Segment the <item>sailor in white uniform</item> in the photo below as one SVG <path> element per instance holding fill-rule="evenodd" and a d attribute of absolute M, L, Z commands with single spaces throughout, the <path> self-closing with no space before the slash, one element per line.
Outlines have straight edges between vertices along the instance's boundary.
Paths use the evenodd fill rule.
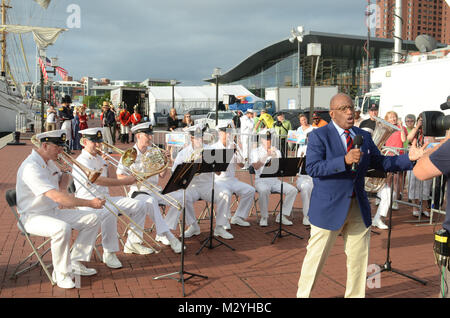
<path fill-rule="evenodd" d="M 271 139 L 274 134 L 271 130 L 263 129 L 259 135 L 261 143 L 258 148 L 254 149 L 251 154 L 251 163 L 255 171 L 255 188 L 259 195 L 259 202 L 261 214 L 260 226 L 268 226 L 268 205 L 271 192 L 276 192 L 280 193 L 281 189 L 281 180 L 275 177 L 267 178 L 259 178 L 262 172 L 266 163 L 270 161 L 273 158 L 281 158 L 281 152 L 272 145 Z M 283 203 L 283 209 L 281 219 L 282 224 L 286 225 L 290 225 L 294 224 L 286 217 L 290 216 L 295 199 L 298 192 L 296 188 L 288 183 L 283 182 L 283 192 L 285 196 Z M 276 218 L 276 223 L 280 222 L 280 214 L 279 212 Z"/>
<path fill-rule="evenodd" d="M 140 229 L 144 228 L 146 214 L 153 208 L 142 201 L 120 196 L 110 197 L 109 190 L 109 186 L 121 186 L 134 184 L 136 180 L 132 175 L 122 179 L 108 177 L 108 164 L 97 151 L 101 149 L 102 133 L 102 128 L 98 127 L 96 128 L 88 128 L 79 132 L 82 136 L 81 142 L 84 148 L 76 160 L 83 166 L 94 171 L 101 171 L 101 175 L 97 178 L 93 184 L 88 181 L 83 171 L 77 167 L 74 167 L 74 181 L 76 189 L 75 196 L 81 198 L 90 199 L 94 195 L 107 198 L 107 207 L 111 210 L 105 208 L 98 212 L 101 219 L 102 244 L 104 252 L 103 257 L 103 261 L 109 268 L 119 268 L 123 266 L 115 253 L 119 251 L 118 235 L 117 230 L 117 219 L 116 215 L 126 213 L 138 226 L 131 224 L 128 232 L 127 241 L 124 247 L 124 253 L 133 253 L 143 255 L 153 253 L 152 249 L 142 245 L 142 232 Z"/>
<path fill-rule="evenodd" d="M 24 161 L 18 170 L 16 188 L 17 209 L 20 215 L 20 219 L 28 233 L 51 238 L 51 246 L 53 270 L 52 278 L 60 288 L 74 288 L 75 284 L 71 277 L 72 271 L 87 276 L 96 274 L 96 269 L 87 268 L 79 261 L 89 261 L 100 225 L 96 212 L 104 205 L 105 201 L 94 197 L 88 200 L 78 199 L 65 192 L 60 191 L 59 184 L 62 176 L 62 172 L 55 163 L 59 154 L 63 152 L 66 140 L 66 129 L 43 133 L 36 136 L 40 143 L 39 148 L 31 153 Z M 70 248 L 72 229 L 78 230 L 78 234 L 70 253 Z M 84 211 L 74 209 L 82 205 L 90 209 Z"/>
<path fill-rule="evenodd" d="M 252 138 L 251 139 L 254 127 L 254 123 L 253 116 L 254 118 L 254 113 L 253 109 L 248 109 L 246 110 L 245 115 L 240 118 L 240 129 L 241 137 L 240 137 L 242 148 L 242 156 L 244 157 L 245 165 L 246 169 L 248 166 L 249 162 L 248 158 L 249 156 Z"/>
<path fill-rule="evenodd" d="M 242 155 L 241 150 L 237 150 L 234 154 L 230 161 L 226 171 L 221 172 L 218 176 L 215 177 L 215 184 L 224 189 L 228 192 L 228 196 L 232 197 L 232 193 L 236 193 L 239 198 L 239 204 L 234 215 L 231 219 L 231 224 L 234 224 L 246 227 L 250 226 L 249 222 L 245 221 L 248 217 L 251 208 L 254 201 L 255 190 L 252 186 L 237 179 L 235 175 L 236 173 L 236 166 L 241 168 L 244 167 L 244 159 Z M 216 127 L 219 133 L 219 140 L 210 147 L 220 149 L 236 149 L 236 145 L 231 138 L 231 136 L 233 129 L 230 124 L 222 123 Z M 228 219 L 232 216 L 228 215 Z"/>
<path fill-rule="evenodd" d="M 149 216 L 153 221 L 155 225 L 157 234 L 155 239 L 165 245 L 170 245 L 172 249 L 175 253 L 181 253 L 181 243 L 171 232 L 166 222 L 163 218 L 158 204 L 168 204 L 164 199 L 153 192 L 146 186 L 139 183 L 134 183 L 130 188 L 128 195 L 129 197 L 146 202 L 153 207 L 152 212 Z M 121 163 L 116 171 L 117 177 L 120 179 L 126 178 L 133 171 L 140 173 L 146 172 L 146 162 L 149 160 L 153 161 L 155 158 L 148 157 L 155 151 L 160 151 L 152 146 L 153 127 L 149 121 L 132 127 L 131 132 L 136 136 L 136 144 L 134 145 L 137 155 L 133 164 L 127 170 Z M 146 184 L 150 183 L 154 185 L 153 189 L 159 192 L 158 189 L 159 176 L 163 178 L 167 170 L 165 170 L 159 174 L 156 174 L 146 179 Z M 168 213 L 173 216 L 174 229 L 177 223 L 178 217 L 180 211 L 175 207 L 171 206 Z M 179 191 L 169 193 L 175 200 L 181 203 L 183 194 Z M 167 156 L 164 151 L 164 156 Z"/>
<path fill-rule="evenodd" d="M 200 235 L 200 228 L 195 219 L 194 202 L 201 199 L 211 203 L 212 191 L 212 173 L 202 173 L 193 177 L 193 178 L 186 190 L 186 224 L 190 225 L 186 231 L 184 236 L 188 238 L 194 235 Z M 215 185 L 214 198 L 214 202 L 217 206 L 216 213 L 216 226 L 214 232 L 214 236 L 219 236 L 225 239 L 233 239 L 233 235 L 224 228 L 228 222 L 227 218 L 230 208 L 230 193 L 219 185 Z M 172 171 L 174 171 L 179 164 L 187 162 L 197 161 L 198 157 L 202 155 L 202 149 L 211 149 L 211 147 L 203 143 L 203 131 L 197 127 L 193 126 L 189 131 L 191 138 L 191 144 L 186 147 L 179 152 L 173 164 Z"/>

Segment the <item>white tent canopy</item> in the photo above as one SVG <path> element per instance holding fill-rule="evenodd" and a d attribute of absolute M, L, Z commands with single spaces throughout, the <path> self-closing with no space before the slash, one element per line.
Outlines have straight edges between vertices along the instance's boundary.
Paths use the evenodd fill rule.
<path fill-rule="evenodd" d="M 216 87 L 212 85 L 205 86 L 175 86 L 174 90 L 175 108 L 178 114 L 183 114 L 193 108 L 204 108 L 215 109 L 216 97 Z M 155 86 L 148 88 L 149 102 L 149 113 L 153 115 L 156 111 L 167 115 L 172 105 L 172 86 Z M 246 96 L 250 96 L 257 100 L 259 99 L 243 86 L 241 85 L 219 85 L 218 100 L 223 101 L 223 95 Z"/>

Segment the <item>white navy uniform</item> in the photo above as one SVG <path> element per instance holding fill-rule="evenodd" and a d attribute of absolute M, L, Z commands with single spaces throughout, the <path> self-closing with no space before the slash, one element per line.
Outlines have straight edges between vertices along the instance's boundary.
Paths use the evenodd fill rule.
<path fill-rule="evenodd" d="M 96 197 L 106 198 L 125 213 L 142 229 L 144 228 L 146 215 L 151 213 L 152 207 L 142 201 L 120 196 L 112 197 L 110 196 L 108 187 L 89 183 L 84 173 L 78 167 L 74 166 L 73 171 L 76 190 L 76 197 L 87 199 L 91 199 L 95 197 L 91 193 L 95 194 Z M 119 251 L 118 235 L 117 230 L 117 218 L 105 207 L 97 211 L 102 219 L 101 227 L 102 233 L 102 245 L 106 252 L 115 252 Z M 101 177 L 107 177 L 107 173 L 108 163 L 99 155 L 93 156 L 83 149 L 81 153 L 76 160 L 83 166 L 93 170 L 102 170 Z M 128 233 L 127 243 L 138 244 L 142 242 L 142 232 L 134 224 L 130 224 L 130 229 Z M 114 213 L 119 213 L 115 207 L 107 201 L 106 204 Z M 79 183 L 81 181 L 84 186 Z"/>
<path fill-rule="evenodd" d="M 302 210 L 304 218 L 304 223 L 309 224 L 309 219 L 308 215 L 311 195 L 313 187 L 313 179 L 309 175 L 301 174 L 301 171 L 299 171 L 296 183 L 297 188 L 300 193 L 302 204 Z M 305 132 L 304 138 L 302 138 L 303 142 L 301 142 L 297 152 L 297 157 L 304 157 L 306 153 L 307 148 L 307 144 L 306 135 L 308 133 L 317 127 L 310 126 Z M 297 131 L 301 130 L 300 126 Z"/>
<path fill-rule="evenodd" d="M 72 272 L 71 263 L 77 261 L 89 261 L 99 228 L 100 224 L 95 210 L 91 209 L 84 211 L 77 209 L 59 209 L 57 203 L 44 195 L 48 190 L 59 190 L 59 180 L 62 172 L 51 159 L 47 162 L 33 149 L 31 154 L 27 157 L 18 170 L 16 187 L 17 199 L 17 208 L 20 215 L 20 219 L 27 232 L 31 234 L 51 238 L 52 263 L 54 270 L 58 273 L 66 275 Z M 70 248 L 72 229 L 78 230 L 78 234 L 70 253 Z"/>
<path fill-rule="evenodd" d="M 193 177 L 193 178 L 186 190 L 186 224 L 191 225 L 196 221 L 194 207 L 194 202 L 202 199 L 208 202 L 211 202 L 212 190 L 212 173 L 202 173 Z M 216 215 L 216 227 L 227 225 L 228 221 L 227 216 L 229 215 L 230 205 L 230 197 L 229 192 L 220 185 L 215 185 L 214 198 L 214 202 L 217 206 Z M 172 171 L 175 171 L 176 167 L 189 159 L 194 151 L 192 145 L 188 145 L 179 152 L 173 164 Z M 203 149 L 210 149 L 211 147 L 205 144 Z"/>
<path fill-rule="evenodd" d="M 167 202 L 153 193 L 144 185 L 138 186 L 136 183 L 131 186 L 128 194 L 129 198 L 135 191 L 142 192 L 133 198 L 139 200 L 145 202 L 152 207 L 152 209 L 149 216 L 153 221 L 155 225 L 157 234 L 162 235 L 164 233 L 169 231 L 169 227 L 163 218 L 160 211 L 159 207 L 159 203 L 166 204 Z M 145 155 L 140 151 L 136 144 L 133 148 L 138 152 L 135 161 L 130 168 L 134 168 L 135 171 L 142 171 L 141 164 L 142 166 L 142 160 Z M 120 163 L 116 171 L 116 174 L 121 175 L 130 175 L 126 168 Z M 146 179 L 147 183 L 151 183 L 156 186 L 157 186 L 159 179 L 159 175 L 155 175 Z M 170 210 L 168 211 L 175 215 L 175 217 L 178 217 L 179 212 L 176 208 L 171 206 Z M 182 198 L 182 193 L 181 196 L 175 192 L 171 193 L 178 202 L 181 202 Z M 176 218 L 174 228 L 176 227 L 176 221 L 178 218 Z"/>
<path fill-rule="evenodd" d="M 257 170 L 255 168 L 255 188 L 259 195 L 259 202 L 261 214 L 261 217 L 266 218 L 268 217 L 268 203 L 271 192 L 276 192 L 280 193 L 281 189 L 281 180 L 276 177 L 266 178 L 259 178 L 264 168 L 264 165 Z M 288 183 L 283 182 L 283 192 L 285 195 L 283 202 L 283 209 L 282 214 L 285 216 L 290 216 L 291 212 L 297 193 L 297 189 Z M 252 165 L 258 162 L 266 163 L 270 160 L 266 149 L 265 149 L 262 144 L 251 152 L 251 163 Z M 281 158 L 281 152 L 276 148 L 275 153 L 277 158 Z"/>
<path fill-rule="evenodd" d="M 249 155 L 250 151 L 251 141 L 251 136 L 253 132 L 254 125 L 254 121 L 253 118 L 249 118 L 249 117 L 245 115 L 240 118 L 241 125 L 240 129 L 241 137 L 240 136 L 242 147 L 242 156 L 246 159 L 248 160 Z"/>
<path fill-rule="evenodd" d="M 235 175 L 236 171 L 236 165 L 238 161 L 236 152 L 232 158 L 228 166 L 226 171 L 221 172 L 219 176 L 215 175 L 215 185 L 223 189 L 228 192 L 228 196 L 231 198 L 233 193 L 236 193 L 239 198 L 239 204 L 236 210 L 235 215 L 245 220 L 248 216 L 251 208 L 254 201 L 255 190 L 252 186 L 237 179 Z M 210 147 L 218 149 L 224 149 L 226 148 L 220 140 Z M 227 218 L 231 217 L 229 214 Z"/>

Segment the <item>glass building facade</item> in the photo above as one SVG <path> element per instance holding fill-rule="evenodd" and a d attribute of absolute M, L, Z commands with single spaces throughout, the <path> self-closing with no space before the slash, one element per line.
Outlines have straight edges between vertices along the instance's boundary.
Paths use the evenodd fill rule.
<path fill-rule="evenodd" d="M 298 87 L 300 81 L 300 86 L 311 86 L 313 60 L 311 56 L 307 56 L 307 43 L 321 43 L 321 54 L 318 61 L 315 86 L 338 86 L 340 91 L 348 94 L 353 97 L 364 93 L 368 90 L 367 53 L 367 38 L 362 37 L 310 32 L 304 39 L 300 46 L 300 71 L 299 66 L 298 44 L 285 40 L 260 51 L 250 58 L 240 64 L 234 69 L 223 75 L 219 82 L 229 84 L 239 84 L 244 86 L 257 96 L 264 98 L 264 89 L 271 87 Z M 369 40 L 369 69 L 376 67 L 392 64 L 392 55 L 394 44 L 392 39 L 376 39 Z M 403 41 L 403 51 L 405 55 L 417 49 L 412 41 Z"/>

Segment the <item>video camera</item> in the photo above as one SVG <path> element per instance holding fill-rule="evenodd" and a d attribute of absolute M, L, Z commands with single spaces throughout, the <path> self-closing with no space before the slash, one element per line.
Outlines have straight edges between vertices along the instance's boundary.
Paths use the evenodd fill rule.
<path fill-rule="evenodd" d="M 429 136 L 438 137 L 445 136 L 446 132 L 450 127 L 450 115 L 446 115 L 442 112 L 436 111 L 426 111 L 419 114 L 422 118 L 423 122 L 422 124 L 424 136 Z M 441 110 L 445 110 L 450 109 L 450 96 L 447 96 L 447 102 L 440 105 Z"/>

